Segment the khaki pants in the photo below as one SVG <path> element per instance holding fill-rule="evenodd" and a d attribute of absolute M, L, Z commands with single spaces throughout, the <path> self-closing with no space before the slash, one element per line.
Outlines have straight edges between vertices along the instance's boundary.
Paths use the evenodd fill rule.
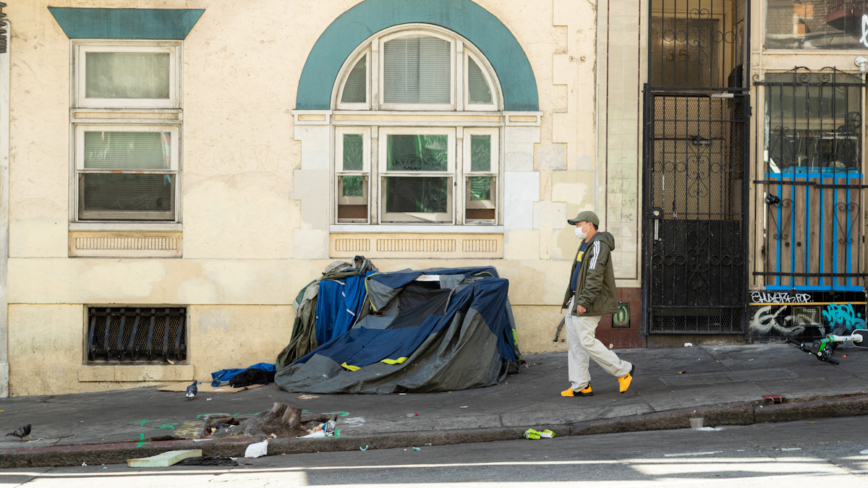
<path fill-rule="evenodd" d="M 614 376 L 619 377 L 628 374 L 632 367 L 631 363 L 619 359 L 616 354 L 604 346 L 595 336 L 596 328 L 602 316 L 574 316 L 575 308 L 571 299 L 565 320 L 566 336 L 568 347 L 568 370 L 571 387 L 574 391 L 579 391 L 587 387 L 590 382 L 589 365 L 589 358 L 593 358 L 605 371 Z"/>

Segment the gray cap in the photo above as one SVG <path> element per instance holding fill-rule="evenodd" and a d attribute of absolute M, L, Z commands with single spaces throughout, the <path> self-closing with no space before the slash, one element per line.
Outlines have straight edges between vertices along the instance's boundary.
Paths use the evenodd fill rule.
<path fill-rule="evenodd" d="M 568 222 L 571 226 L 583 221 L 589 222 L 599 227 L 599 220 L 596 214 L 592 211 L 582 211 L 573 219 L 568 219 Z"/>

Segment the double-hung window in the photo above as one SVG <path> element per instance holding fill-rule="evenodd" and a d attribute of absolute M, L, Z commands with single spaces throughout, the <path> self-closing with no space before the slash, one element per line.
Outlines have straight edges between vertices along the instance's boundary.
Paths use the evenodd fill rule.
<path fill-rule="evenodd" d="M 430 26 L 410 25 L 387 30 L 373 36 L 359 47 L 346 61 L 333 92 L 335 112 L 334 173 L 335 213 L 333 222 L 339 224 L 435 224 L 439 225 L 496 224 L 500 221 L 499 206 L 502 162 L 500 144 L 503 127 L 501 95 L 496 75 L 481 52 L 466 40 L 452 32 Z"/>
<path fill-rule="evenodd" d="M 180 134 L 181 130 L 180 69 L 181 45 L 176 42 L 116 41 L 110 44 L 81 42 L 74 45 L 73 164 L 74 221 L 176 221 L 178 216 Z"/>

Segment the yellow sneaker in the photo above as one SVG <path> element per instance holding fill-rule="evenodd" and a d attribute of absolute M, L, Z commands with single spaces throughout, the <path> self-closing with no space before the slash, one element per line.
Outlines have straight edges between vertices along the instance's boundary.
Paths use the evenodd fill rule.
<path fill-rule="evenodd" d="M 620 393 L 626 392 L 630 385 L 632 381 L 635 368 L 635 365 L 632 365 L 629 373 L 628 374 L 618 378 Z"/>
<path fill-rule="evenodd" d="M 561 394 L 561 396 L 565 397 L 588 396 L 593 396 L 593 392 L 590 383 L 589 383 L 587 387 L 577 392 L 571 389 L 564 390 Z"/>

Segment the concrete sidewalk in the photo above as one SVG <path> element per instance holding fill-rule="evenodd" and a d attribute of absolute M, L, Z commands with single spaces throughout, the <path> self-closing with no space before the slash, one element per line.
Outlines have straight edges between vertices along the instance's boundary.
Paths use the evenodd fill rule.
<path fill-rule="evenodd" d="M 11 437 L 0 438 L 0 466 L 5 467 L 38 463 L 70 464 L 97 452 L 89 463 L 138 452 L 144 455 L 192 444 L 209 452 L 237 452 L 247 441 L 228 442 L 221 451 L 215 442 L 187 442 L 201 426 L 204 415 L 218 413 L 245 415 L 265 411 L 275 402 L 284 402 L 314 413 L 339 412 L 339 439 L 273 441 L 276 448 L 288 452 L 341 449 L 374 444 L 386 446 L 514 438 L 527 428 L 552 428 L 563 435 L 608 419 L 619 424 L 610 431 L 642 430 L 635 419 L 671 419 L 660 428 L 685 424 L 685 410 L 699 407 L 750 410 L 750 418 L 718 423 L 751 423 L 765 395 L 783 395 L 788 401 L 824 399 L 868 393 L 868 349 L 839 349 L 836 354 L 840 367 L 824 363 L 790 345 L 708 346 L 671 349 L 642 349 L 618 351 L 620 356 L 636 365 L 635 379 L 628 393 L 619 395 L 617 381 L 592 363 L 594 398 L 562 398 L 558 392 L 568 387 L 566 353 L 525 356 L 529 366 L 496 387 L 447 393 L 392 395 L 325 395 L 303 400 L 272 385 L 232 394 L 200 394 L 193 402 L 185 399 L 183 393 L 156 392 L 154 388 L 48 397 L 23 397 L 0 400 L 0 428 L 3 434 L 29 422 L 33 427 L 30 442 L 21 442 Z M 868 413 L 868 396 L 854 401 L 863 406 L 814 408 L 809 416 L 852 414 Z M 51 462 L 38 454 L 54 453 Z M 29 462 L 15 458 L 32 454 Z M 63 462 L 65 453 L 77 453 Z M 111 457 L 112 449 L 122 453 Z"/>

